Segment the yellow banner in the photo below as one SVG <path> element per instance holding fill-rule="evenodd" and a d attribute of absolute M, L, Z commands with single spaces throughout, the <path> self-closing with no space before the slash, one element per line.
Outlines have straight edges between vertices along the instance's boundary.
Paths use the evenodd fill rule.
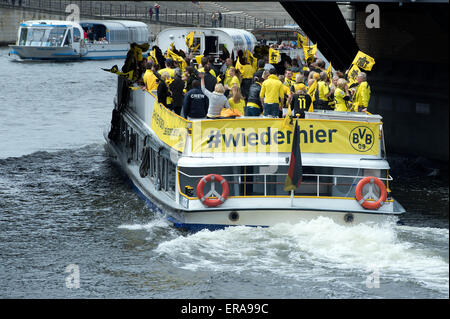
<path fill-rule="evenodd" d="M 352 63 L 352 64 L 356 65 L 361 69 L 368 71 L 371 71 L 373 66 L 374 66 L 375 62 L 375 59 L 359 50 Z"/>
<path fill-rule="evenodd" d="M 152 117 L 151 124 L 151 128 L 162 141 L 166 144 L 180 152 L 183 152 L 184 150 L 186 140 L 187 130 L 188 121 L 180 117 L 166 108 L 155 100 Z"/>
<path fill-rule="evenodd" d="M 193 142 L 192 147 L 192 153 L 262 153 L 291 152 L 292 146 L 293 133 L 291 129 L 287 129 L 283 119 L 232 119 L 228 120 L 212 120 L 193 122 L 192 133 Z M 299 119 L 300 131 L 300 142 L 302 153 L 324 153 L 347 154 L 378 155 L 379 151 L 379 123 L 366 123 L 350 121 Z"/>

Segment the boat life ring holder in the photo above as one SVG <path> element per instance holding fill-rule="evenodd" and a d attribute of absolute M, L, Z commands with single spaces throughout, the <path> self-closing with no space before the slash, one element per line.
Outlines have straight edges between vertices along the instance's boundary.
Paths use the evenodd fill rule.
<path fill-rule="evenodd" d="M 386 187 L 382 181 L 378 178 L 373 176 L 369 176 L 364 178 L 359 181 L 356 187 L 355 192 L 356 199 L 361 206 L 367 209 L 376 210 L 380 208 L 385 202 L 387 198 L 387 192 Z M 368 191 L 363 197 L 362 191 L 365 185 L 369 184 Z M 379 198 L 374 192 L 374 184 L 378 187 L 380 192 Z M 376 200 L 377 201 L 368 201 L 369 198 Z"/>
<path fill-rule="evenodd" d="M 211 207 L 215 207 L 223 204 L 226 200 L 229 194 L 229 187 L 228 183 L 225 178 L 220 175 L 216 174 L 210 174 L 201 178 L 197 185 L 197 196 L 204 205 Z M 204 187 L 208 182 L 212 182 L 211 185 L 211 190 L 204 196 Z M 219 194 L 215 189 L 215 182 L 219 182 L 222 187 L 222 194 Z M 217 198 L 209 198 L 214 195 Z"/>

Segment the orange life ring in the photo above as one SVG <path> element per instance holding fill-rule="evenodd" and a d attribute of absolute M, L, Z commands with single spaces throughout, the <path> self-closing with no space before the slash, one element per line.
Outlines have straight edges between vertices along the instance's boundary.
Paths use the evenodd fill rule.
<path fill-rule="evenodd" d="M 197 196 L 201 201 L 205 205 L 211 207 L 215 207 L 223 204 L 226 200 L 229 194 L 229 186 L 225 178 L 220 175 L 216 174 L 210 174 L 203 177 L 199 182 L 197 186 Z M 210 192 L 207 193 L 205 197 L 204 193 L 204 187 L 206 183 L 211 181 L 213 182 L 211 188 Z M 215 191 L 214 182 L 215 181 L 219 182 L 222 186 L 222 194 L 219 194 Z M 213 194 L 216 198 L 215 199 L 209 198 Z"/>
<path fill-rule="evenodd" d="M 368 176 L 359 181 L 356 187 L 355 192 L 356 199 L 361 206 L 367 209 L 375 210 L 382 206 L 387 198 L 387 192 L 386 187 L 382 181 L 376 177 L 372 176 Z M 380 191 L 380 196 L 376 202 L 366 200 L 371 196 L 376 197 L 371 188 L 367 194 L 363 197 L 362 193 L 363 187 L 367 184 L 376 184 Z"/>

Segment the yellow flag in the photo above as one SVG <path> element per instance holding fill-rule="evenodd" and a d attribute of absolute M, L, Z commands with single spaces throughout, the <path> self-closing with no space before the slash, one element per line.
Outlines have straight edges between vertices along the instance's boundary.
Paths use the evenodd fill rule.
<path fill-rule="evenodd" d="M 150 51 L 149 55 L 147 59 L 148 61 L 152 61 L 154 65 L 158 65 L 158 61 L 156 57 L 156 49 L 152 49 L 154 50 Z"/>
<path fill-rule="evenodd" d="M 372 68 L 375 63 L 375 61 L 373 58 L 366 54 L 361 51 L 358 51 L 358 52 L 354 59 L 352 63 L 353 65 L 357 65 L 359 68 L 367 71 L 371 71 Z"/>
<path fill-rule="evenodd" d="M 352 66 L 348 72 L 347 75 L 348 80 L 350 85 L 356 83 L 357 81 L 356 79 L 358 75 L 361 71 L 357 65 L 352 65 Z"/>
<path fill-rule="evenodd" d="M 239 71 L 242 75 L 243 70 L 243 66 L 240 62 L 238 57 L 236 64 L 235 63 L 235 67 L 238 71 L 239 69 Z"/>
<path fill-rule="evenodd" d="M 183 71 L 184 73 L 184 71 L 187 66 L 187 64 L 185 60 L 180 56 L 176 54 L 169 49 L 167 51 L 167 55 L 175 61 L 181 63 L 181 67 Z"/>
<path fill-rule="evenodd" d="M 257 60 L 249 50 L 247 48 L 246 52 L 247 56 L 247 61 L 251 64 L 252 68 L 256 71 L 257 67 Z"/>
<path fill-rule="evenodd" d="M 271 48 L 269 48 L 269 63 L 272 64 L 277 64 L 279 62 L 280 54 L 278 50 L 275 50 Z"/>
<path fill-rule="evenodd" d="M 297 33 L 297 43 L 299 48 L 303 48 L 303 47 L 308 45 L 308 38 L 305 36 L 303 36 L 299 33 Z"/>
<path fill-rule="evenodd" d="M 327 69 L 327 73 L 330 83 L 332 82 L 333 73 L 332 70 L 332 65 L 330 61 L 329 64 L 329 65 Z"/>
<path fill-rule="evenodd" d="M 196 52 L 196 50 L 200 47 L 200 43 L 192 49 L 192 53 Z"/>
<path fill-rule="evenodd" d="M 173 51 L 175 51 L 175 47 L 174 42 L 171 42 L 170 45 L 170 49 Z"/>
<path fill-rule="evenodd" d="M 111 69 L 108 69 L 102 68 L 102 70 L 113 73 L 120 76 L 123 76 L 131 80 L 133 79 L 133 70 L 130 71 L 125 73 L 119 71 L 119 70 L 117 66 L 118 65 L 114 65 Z"/>
<path fill-rule="evenodd" d="M 195 59 L 198 65 L 202 64 L 201 63 L 201 57 L 202 59 L 203 55 L 198 55 L 194 57 L 196 58 Z"/>
<path fill-rule="evenodd" d="M 291 117 L 290 119 L 292 112 L 290 106 L 288 106 L 288 110 L 285 117 L 283 121 L 282 128 L 283 129 L 291 129 L 292 124 L 293 126 L 293 121 L 291 121 Z"/>
<path fill-rule="evenodd" d="M 315 100 L 315 94 L 317 87 L 317 81 L 314 81 L 308 89 L 308 94 L 310 95 L 311 99 L 311 105 L 309 107 L 308 112 L 313 112 L 313 103 Z"/>
<path fill-rule="evenodd" d="M 315 44 L 311 46 L 303 46 L 304 53 L 305 59 L 305 61 L 307 61 L 312 58 L 316 55 L 317 48 L 317 44 Z"/>
<path fill-rule="evenodd" d="M 194 36 L 195 32 L 193 31 L 191 32 L 190 33 L 186 35 L 185 40 L 186 45 L 189 50 L 191 48 L 193 44 Z"/>

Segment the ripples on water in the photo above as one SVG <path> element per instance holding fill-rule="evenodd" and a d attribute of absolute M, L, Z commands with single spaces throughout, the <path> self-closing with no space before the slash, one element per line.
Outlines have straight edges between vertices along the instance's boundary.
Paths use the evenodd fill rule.
<path fill-rule="evenodd" d="M 338 226 L 326 217 L 294 225 L 279 224 L 271 228 L 234 227 L 212 232 L 207 230 L 192 234 L 171 227 L 164 218 L 147 207 L 131 189 L 124 177 L 104 152 L 102 130 L 110 122 L 115 76 L 102 71 L 99 67 L 109 67 L 122 61 L 70 63 L 13 63 L 6 60 L 4 49 L 0 49 L 1 80 L 0 93 L 6 102 L 0 109 L 0 284 L 3 298 L 334 298 L 448 298 L 448 221 L 440 216 L 448 203 L 448 185 L 432 179 L 428 180 L 438 192 L 424 193 L 425 184 L 398 184 L 394 191 L 412 212 L 404 227 L 391 222 L 381 226 L 361 225 L 350 227 Z M 79 265 L 81 280 L 79 289 L 67 289 L 65 267 L 70 264 Z M 375 271 L 379 274 L 380 288 L 369 289 L 366 285 L 367 276 Z"/>

